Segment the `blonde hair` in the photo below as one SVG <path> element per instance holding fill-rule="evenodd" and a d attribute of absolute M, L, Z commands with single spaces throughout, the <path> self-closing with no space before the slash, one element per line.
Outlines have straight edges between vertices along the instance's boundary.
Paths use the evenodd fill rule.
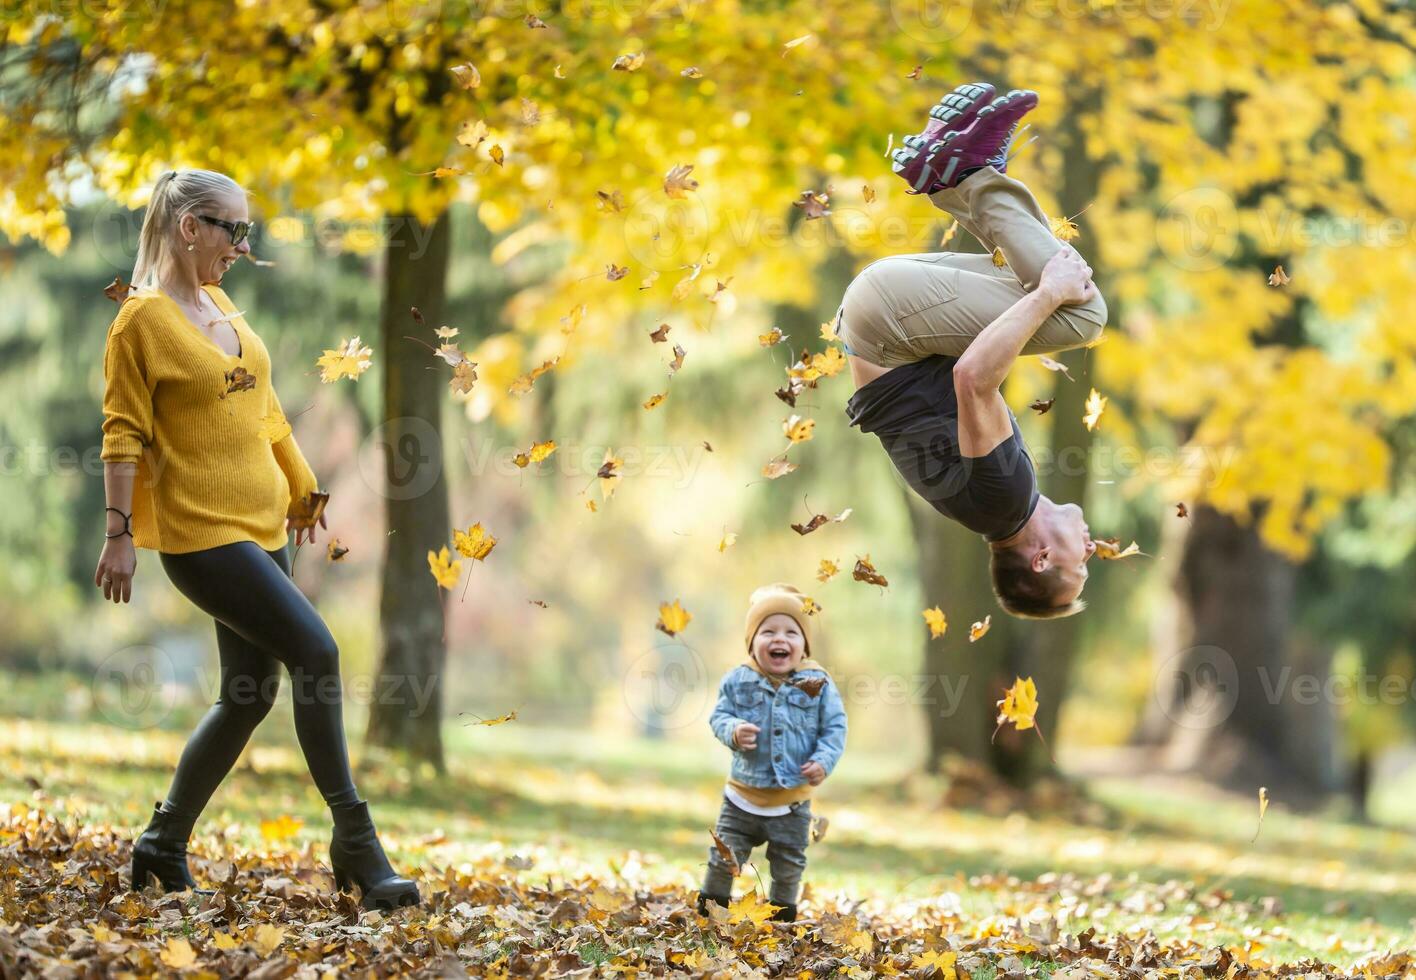
<path fill-rule="evenodd" d="M 181 220 L 189 213 L 217 208 L 230 195 L 244 196 L 245 192 L 234 180 L 222 173 L 199 168 L 179 171 L 167 171 L 157 180 L 142 223 L 131 284 L 134 289 L 154 289 L 170 267 L 176 243 L 176 231 Z"/>

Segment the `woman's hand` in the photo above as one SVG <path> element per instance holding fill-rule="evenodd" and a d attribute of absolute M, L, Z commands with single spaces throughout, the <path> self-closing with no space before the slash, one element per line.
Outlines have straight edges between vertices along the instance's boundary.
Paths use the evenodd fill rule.
<path fill-rule="evenodd" d="M 132 583 L 136 568 L 136 555 L 134 543 L 130 536 L 124 535 L 106 540 L 95 574 L 95 585 L 103 589 L 105 599 L 115 602 L 130 602 Z"/>
<path fill-rule="evenodd" d="M 287 534 L 293 527 L 295 531 L 297 548 L 302 542 L 302 535 L 308 535 L 305 539 L 308 543 L 315 543 L 316 526 L 312 525 L 308 527 L 297 526 L 295 517 L 287 517 Z M 327 529 L 325 517 L 322 512 L 318 520 L 318 527 Z"/>
<path fill-rule="evenodd" d="M 1059 305 L 1083 303 L 1095 295 L 1095 285 L 1091 282 L 1092 269 L 1072 246 L 1064 243 L 1062 248 L 1050 258 L 1042 270 L 1039 289 Z"/>

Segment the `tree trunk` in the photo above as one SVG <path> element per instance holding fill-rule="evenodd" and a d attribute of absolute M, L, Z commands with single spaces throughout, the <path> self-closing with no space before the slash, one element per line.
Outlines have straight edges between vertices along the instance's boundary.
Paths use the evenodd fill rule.
<path fill-rule="evenodd" d="M 443 672 L 445 663 L 444 614 L 445 591 L 437 587 L 429 572 L 426 554 L 450 541 L 450 517 L 443 461 L 441 410 L 446 390 L 442 377 L 429 371 L 430 356 L 424 347 L 404 338 L 412 335 L 434 344 L 430 328 L 417 329 L 409 309 L 418 306 L 430 327 L 445 321 L 446 275 L 449 257 L 450 219 L 446 212 L 429 228 L 410 214 L 390 215 L 384 221 L 388 238 L 381 319 L 381 338 L 384 373 L 384 422 L 378 437 L 385 453 L 385 504 L 387 528 L 380 608 L 381 630 L 381 664 L 369 720 L 368 739 L 375 744 L 405 750 L 415 757 L 432 762 L 440 773 L 445 767 L 441 734 Z"/>

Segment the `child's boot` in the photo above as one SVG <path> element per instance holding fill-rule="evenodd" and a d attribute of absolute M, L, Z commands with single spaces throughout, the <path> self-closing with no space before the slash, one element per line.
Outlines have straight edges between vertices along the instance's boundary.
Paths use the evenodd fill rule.
<path fill-rule="evenodd" d="M 710 895 L 700 891 L 698 895 L 696 905 L 698 914 L 705 917 L 709 917 L 709 912 L 706 904 L 711 901 L 725 908 L 729 907 L 731 899 L 726 896 L 722 896 Z"/>
<path fill-rule="evenodd" d="M 770 918 L 773 921 L 790 923 L 795 921 L 797 917 L 797 905 L 794 903 L 780 906 L 773 912 Z"/>

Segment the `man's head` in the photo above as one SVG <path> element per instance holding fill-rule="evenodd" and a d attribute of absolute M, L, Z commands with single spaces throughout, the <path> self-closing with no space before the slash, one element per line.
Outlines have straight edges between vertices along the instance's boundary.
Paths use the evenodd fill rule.
<path fill-rule="evenodd" d="M 1082 512 L 1077 504 L 1057 505 L 1043 495 L 1030 519 L 1018 533 L 1003 541 L 993 542 L 990 569 L 994 593 L 1001 607 L 1014 616 L 1037 619 L 1062 617 L 1080 612 L 1087 605 L 1080 597 L 1088 575 L 1086 564 L 1096 550 Z"/>

